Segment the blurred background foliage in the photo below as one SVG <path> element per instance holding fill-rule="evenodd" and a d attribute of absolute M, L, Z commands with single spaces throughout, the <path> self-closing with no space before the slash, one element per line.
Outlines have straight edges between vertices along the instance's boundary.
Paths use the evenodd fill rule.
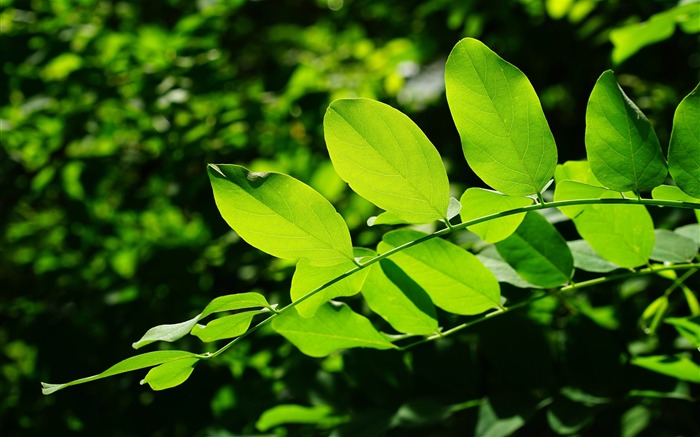
<path fill-rule="evenodd" d="M 674 106 L 697 84 L 700 57 L 695 22 L 682 15 L 652 29 L 635 24 L 676 7 L 676 1 L 517 0 L 498 2 L 483 0 L 197 0 L 108 1 L 104 0 L 0 0 L 3 93 L 0 97 L 0 224 L 2 228 L 0 258 L 0 418 L 2 435 L 63 435 L 226 436 L 257 433 L 352 436 L 389 435 L 612 435 L 637 436 L 692 435 L 700 432 L 696 387 L 629 365 L 629 355 L 641 351 L 672 353 L 678 345 L 674 329 L 662 326 L 654 335 L 644 334 L 640 313 L 671 283 L 663 278 L 643 278 L 580 293 L 565 300 L 549 299 L 459 335 L 402 353 L 353 350 L 321 360 L 305 357 L 279 337 L 264 331 L 215 362 L 200 366 L 186 385 L 155 394 L 137 384 L 142 374 L 131 374 L 81 386 L 47 397 L 40 395 L 39 381 L 61 382 L 99 372 L 133 353 L 129 345 L 153 325 L 187 320 L 217 295 L 259 290 L 273 302 L 287 302 L 293 264 L 275 260 L 247 246 L 223 223 L 214 204 L 205 170 L 206 163 L 238 163 L 253 169 L 286 172 L 312 185 L 332 201 L 347 220 L 356 245 L 374 245 L 380 234 L 364 224 L 375 208 L 346 189 L 329 164 L 322 134 L 322 116 L 334 98 L 356 96 L 380 99 L 410 114 L 444 156 L 455 194 L 480 183 L 467 168 L 444 97 L 443 66 L 451 48 L 463 36 L 477 37 L 527 74 L 539 95 L 559 147 L 560 161 L 583 158 L 584 113 L 588 95 L 601 71 L 612 67 L 628 93 L 654 123 L 663 146 L 667 146 Z M 659 228 L 691 222 L 691 213 L 653 211 Z M 625 26 L 634 29 L 620 38 L 614 65 L 609 31 Z M 668 314 L 686 315 L 687 309 L 672 302 Z M 181 347 L 203 351 L 201 344 L 185 344 Z M 633 34 L 650 36 L 641 43 Z M 574 232 L 563 222 L 561 232 Z"/>

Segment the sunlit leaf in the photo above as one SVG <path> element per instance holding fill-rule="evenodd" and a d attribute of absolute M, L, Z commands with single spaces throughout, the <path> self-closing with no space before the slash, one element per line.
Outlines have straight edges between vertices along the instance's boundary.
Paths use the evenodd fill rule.
<path fill-rule="evenodd" d="M 169 362 L 186 358 L 192 358 L 196 355 L 189 352 L 173 350 L 167 351 L 159 351 L 149 352 L 125 359 L 99 374 L 92 376 L 75 380 L 64 384 L 54 384 L 42 383 L 42 393 L 47 395 L 69 386 L 80 384 L 119 374 L 131 371 L 150 367 Z"/>
<path fill-rule="evenodd" d="M 478 314 L 500 305 L 500 288 L 494 275 L 471 253 L 445 240 L 436 238 L 408 248 L 392 256 L 391 260 L 395 263 L 429 295 L 435 305 L 449 312 L 466 315 Z M 382 253 L 427 235 L 413 230 L 398 230 L 386 233 L 378 246 L 378 251 Z"/>
<path fill-rule="evenodd" d="M 604 186 L 617 191 L 639 191 L 651 189 L 662 184 L 668 173 L 660 145 L 653 128 L 642 112 L 625 94 L 618 84 L 612 71 L 608 70 L 600 76 L 591 94 L 586 111 L 586 130 L 585 137 L 586 149 L 591 169 L 596 177 Z"/>
<path fill-rule="evenodd" d="M 668 152 L 669 170 L 674 181 L 679 188 L 687 194 L 696 198 L 700 198 L 700 121 L 700 84 L 693 91 L 682 100 L 676 110 L 673 121 L 673 127 Z M 700 3 L 696 7 L 700 10 Z M 700 12 L 697 19 L 700 20 Z"/>
<path fill-rule="evenodd" d="M 325 405 L 319 405 L 311 407 L 289 404 L 278 405 L 265 411 L 257 421 L 255 426 L 258 431 L 264 432 L 277 426 L 287 424 L 317 424 L 327 419 L 332 416 L 332 409 Z"/>
<path fill-rule="evenodd" d="M 241 335 L 247 331 L 254 316 L 264 311 L 246 311 L 218 318 L 210 322 L 206 325 L 195 325 L 191 332 L 191 334 L 199 338 L 204 342 L 208 342 L 237 337 Z"/>
<path fill-rule="evenodd" d="M 311 291 L 319 287 L 356 267 L 354 263 L 348 261 L 332 266 L 315 266 L 301 259 L 297 264 L 292 280 L 290 293 L 292 301 L 296 301 Z M 353 295 L 359 292 L 368 273 L 367 268 L 337 282 L 294 306 L 300 315 L 307 318 L 314 315 L 319 306 L 333 298 Z M 354 252 L 355 257 L 371 256 L 375 253 L 366 249 L 360 249 L 356 248 Z"/>
<path fill-rule="evenodd" d="M 255 173 L 236 165 L 218 165 L 210 164 L 208 170 L 216 203 L 224 219 L 243 239 L 253 246 L 274 256 L 282 258 L 304 258 L 317 265 L 332 265 L 352 258 L 352 247 L 347 225 L 329 202 L 312 188 L 289 176 L 278 173 Z"/>
<path fill-rule="evenodd" d="M 669 317 L 663 320 L 664 322 L 671 325 L 695 347 L 700 348 L 700 316 L 696 315 L 692 317 L 678 318 Z"/>
<path fill-rule="evenodd" d="M 605 259 L 621 267 L 631 268 L 646 264 L 654 246 L 654 225 L 650 215 L 644 206 L 640 205 L 583 205 L 563 207 L 559 208 L 564 214 L 573 219 L 576 229 L 583 239 L 587 241 L 592 248 Z M 596 187 L 573 181 L 566 180 L 557 184 L 554 196 L 554 201 L 594 198 L 620 198 L 622 194 L 600 187 Z"/>
<path fill-rule="evenodd" d="M 193 371 L 196 364 L 200 358 L 184 358 L 178 360 L 167 362 L 151 369 L 141 382 L 142 385 L 148 383 L 152 390 L 162 390 L 175 387 L 181 384 L 187 380 Z"/>
<path fill-rule="evenodd" d="M 565 180 L 571 180 L 594 186 L 602 186 L 591 170 L 588 161 L 568 161 L 563 164 L 558 164 L 555 170 L 554 177 L 557 184 Z"/>
<path fill-rule="evenodd" d="M 514 234 L 495 245 L 499 253 L 507 263 L 511 265 L 522 278 L 531 283 L 543 287 L 555 287 L 567 283 L 573 275 L 574 267 L 574 262 L 571 252 L 564 239 L 554 227 L 540 214 L 536 212 L 528 212 Z"/>
<path fill-rule="evenodd" d="M 684 202 L 700 203 L 700 198 L 693 197 L 689 195 L 684 192 L 679 188 L 675 186 L 662 185 L 657 187 L 652 190 L 652 198 L 659 200 L 672 200 Z M 695 214 L 698 221 L 700 222 L 700 209 L 695 209 Z"/>
<path fill-rule="evenodd" d="M 538 98 L 528 79 L 518 68 L 507 62 L 478 40 L 467 38 L 460 41 L 453 49 L 447 61 L 445 75 L 447 98 L 452 115 L 461 138 L 463 150 L 469 165 L 480 178 L 494 189 L 511 196 L 525 196 L 539 194 L 552 177 L 557 161 L 557 150 Z"/>
<path fill-rule="evenodd" d="M 470 188 L 465 191 L 460 200 L 462 205 L 461 218 L 463 222 L 493 214 L 531 205 L 534 201 L 530 198 L 506 196 L 492 191 L 477 188 Z M 478 235 L 486 242 L 494 243 L 505 239 L 515 231 L 525 217 L 525 213 L 511 215 L 471 226 L 467 228 Z"/>
<path fill-rule="evenodd" d="M 335 169 L 354 191 L 376 205 L 408 223 L 426 223 L 446 218 L 449 199 L 449 187 L 446 172 L 439 153 L 421 130 L 403 113 L 385 104 L 367 99 L 343 99 L 334 101 L 328 109 L 324 118 L 324 132 L 329 153 Z"/>
<path fill-rule="evenodd" d="M 700 366 L 687 357 L 680 355 L 673 356 L 671 355 L 656 355 L 658 356 L 637 357 L 632 359 L 631 363 L 649 370 L 682 380 L 700 384 Z"/>
<path fill-rule="evenodd" d="M 393 262 L 389 259 L 380 262 L 370 267 L 370 271 L 362 290 L 362 294 L 370 309 L 389 323 L 397 332 L 415 334 L 430 334 L 436 332 L 438 328 L 437 317 L 434 305 L 427 293 Z"/>
<path fill-rule="evenodd" d="M 338 350 L 360 347 L 379 349 L 390 349 L 396 347 L 374 328 L 368 319 L 354 312 L 345 304 L 326 303 L 320 307 L 312 318 L 303 318 L 295 311 L 288 311 L 274 318 L 272 328 L 301 350 L 300 351 L 309 356 L 318 357 L 326 356 Z"/>
<path fill-rule="evenodd" d="M 142 347 L 157 341 L 173 342 L 188 334 L 196 324 L 201 317 L 201 313 L 187 321 L 175 324 L 168 324 L 156 326 L 148 330 L 141 339 L 131 345 L 134 349 L 138 349 Z"/>

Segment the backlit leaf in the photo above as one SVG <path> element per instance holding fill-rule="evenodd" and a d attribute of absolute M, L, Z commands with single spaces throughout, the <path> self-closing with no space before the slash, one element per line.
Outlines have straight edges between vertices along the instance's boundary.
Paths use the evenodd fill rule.
<path fill-rule="evenodd" d="M 683 337 L 687 338 L 694 347 L 700 348 L 700 316 L 697 315 L 693 317 L 677 318 L 670 317 L 663 320 L 664 322 L 673 326 Z"/>
<path fill-rule="evenodd" d="M 675 186 L 661 185 L 661 186 L 654 188 L 651 193 L 653 198 L 659 200 L 674 200 L 678 201 L 696 203 L 700 203 L 700 199 L 689 195 L 684 192 L 679 188 Z M 695 209 L 695 215 L 700 223 L 700 209 Z"/>
<path fill-rule="evenodd" d="M 428 294 L 394 263 L 388 258 L 370 267 L 369 274 L 362 289 L 362 293 L 370 309 L 384 319 L 398 332 L 422 335 L 426 335 L 436 332 L 438 328 L 436 310 Z"/>
<path fill-rule="evenodd" d="M 152 390 L 162 390 L 175 387 L 181 384 L 187 380 L 193 371 L 195 364 L 200 360 L 197 358 L 184 358 L 178 360 L 167 362 L 151 369 L 140 383 L 143 384 L 148 383 Z"/>
<path fill-rule="evenodd" d="M 354 263 L 347 261 L 331 266 L 315 266 L 301 259 L 297 264 L 292 280 L 290 293 L 292 301 L 297 301 L 306 294 L 356 267 Z M 337 282 L 294 306 L 301 316 L 307 318 L 314 315 L 319 306 L 335 297 L 350 296 L 359 292 L 368 273 L 368 269 L 364 269 Z M 365 256 L 373 256 L 375 252 L 364 249 L 355 249 L 354 255 L 358 257 Z"/>
<path fill-rule="evenodd" d="M 191 334 L 199 338 L 204 342 L 208 342 L 237 337 L 241 335 L 247 331 L 254 316 L 264 311 L 246 311 L 218 318 L 210 322 L 206 325 L 195 325 L 191 332 Z"/>
<path fill-rule="evenodd" d="M 303 318 L 295 311 L 288 311 L 274 318 L 272 322 L 272 328 L 307 355 L 315 357 L 326 356 L 338 350 L 360 347 L 379 349 L 390 349 L 396 347 L 374 328 L 368 319 L 354 312 L 345 304 L 326 303 L 320 307 L 312 318 Z"/>
<path fill-rule="evenodd" d="M 92 376 L 75 380 L 64 384 L 54 384 L 42 383 L 42 393 L 47 395 L 69 386 L 80 384 L 119 374 L 131 371 L 150 367 L 172 361 L 179 360 L 185 358 L 192 358 L 196 355 L 189 352 L 173 350 L 167 351 L 157 351 L 149 352 L 128 358 L 118 363 L 99 374 Z"/>
<path fill-rule="evenodd" d="M 391 256 L 391 260 L 395 263 L 429 295 L 435 305 L 449 312 L 466 315 L 478 314 L 500 305 L 500 287 L 494 275 L 471 253 L 445 240 L 436 238 L 408 248 Z M 397 230 L 385 234 L 378 246 L 378 251 L 382 253 L 427 235 L 413 230 Z"/>
<path fill-rule="evenodd" d="M 354 191 L 376 205 L 408 223 L 426 223 L 446 218 L 449 199 L 449 187 L 446 172 L 439 153 L 421 130 L 403 113 L 385 104 L 367 99 L 343 99 L 334 101 L 328 109 L 324 118 L 324 131 L 328 150 L 335 169 Z"/>
<path fill-rule="evenodd" d="M 464 222 L 489 215 L 531 205 L 534 200 L 524 197 L 511 197 L 495 192 L 478 188 L 470 188 L 465 191 L 460 200 L 463 207 L 461 214 L 462 223 Z M 494 243 L 505 239 L 515 231 L 522 221 L 526 214 L 522 213 L 508 216 L 470 226 L 468 229 L 478 235 L 486 242 Z"/>
<path fill-rule="evenodd" d="M 574 262 L 571 252 L 564 239 L 554 227 L 539 213 L 532 211 L 526 214 L 524 219 L 513 235 L 495 245 L 499 253 L 507 263 L 512 266 L 521 277 L 530 283 L 543 287 L 555 287 L 567 283 L 573 275 L 574 267 Z"/>
<path fill-rule="evenodd" d="M 649 370 L 682 380 L 700 384 L 700 366 L 687 357 L 680 355 L 675 356 L 667 355 L 656 355 L 658 356 L 637 357 L 632 359 L 631 363 Z"/>
<path fill-rule="evenodd" d="M 264 412 L 255 424 L 258 431 L 264 432 L 277 426 L 287 424 L 316 424 L 328 419 L 332 413 L 331 408 L 326 405 L 319 405 L 310 407 L 299 405 L 288 404 L 284 405 L 278 405 Z"/>
<path fill-rule="evenodd" d="M 602 186 L 591 170 L 588 161 L 568 161 L 563 164 L 558 164 L 555 170 L 554 176 L 557 184 L 565 180 L 571 180 L 594 186 Z"/>
<path fill-rule="evenodd" d="M 505 194 L 513 196 L 525 196 L 539 194 L 552 177 L 557 161 L 557 153 L 555 142 L 534 89 L 527 78 L 518 68 L 507 62 L 478 40 L 467 38 L 460 41 L 453 49 L 447 61 L 445 73 L 446 90 L 449 107 L 461 138 L 463 150 L 468 163 L 475 173 L 491 187 Z"/>
<path fill-rule="evenodd" d="M 648 211 L 641 205 L 596 204 L 563 207 L 559 208 L 563 213 L 572 219 L 580 236 L 600 255 L 605 259 L 621 267 L 631 268 L 646 264 L 652 252 L 654 245 L 654 225 Z M 594 198 L 621 198 L 622 194 L 600 187 L 592 186 L 569 180 L 565 180 L 557 184 L 554 196 L 554 201 Z"/>
<path fill-rule="evenodd" d="M 669 170 L 673 179 L 677 186 L 690 196 L 700 198 L 700 121 L 700 84 L 682 100 L 676 110 L 673 121 L 673 127 L 668 152 Z"/>
<path fill-rule="evenodd" d="M 333 265 L 347 259 L 352 260 L 352 247 L 347 226 L 341 217 L 324 197 L 305 184 L 289 176 L 278 173 L 255 173 L 236 165 L 218 165 L 210 164 L 208 170 L 216 203 L 224 219 L 243 239 L 253 246 L 279 258 L 304 258 L 317 265 Z"/>
<path fill-rule="evenodd" d="M 608 70 L 600 76 L 591 94 L 586 111 L 586 121 L 585 144 L 591 169 L 598 180 L 605 186 L 616 191 L 639 191 L 651 189 L 663 183 L 668 172 L 658 139 L 651 124 L 640 110 L 625 94 L 618 84 L 612 71 Z"/>

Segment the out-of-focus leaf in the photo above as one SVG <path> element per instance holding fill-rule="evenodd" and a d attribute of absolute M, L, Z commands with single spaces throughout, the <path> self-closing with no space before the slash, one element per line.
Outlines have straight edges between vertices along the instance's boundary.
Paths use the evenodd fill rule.
<path fill-rule="evenodd" d="M 537 286 L 526 281 L 504 260 L 493 245 L 490 245 L 477 254 L 477 258 L 493 273 L 499 282 L 505 282 L 520 288 L 538 288 Z"/>
<path fill-rule="evenodd" d="M 631 360 L 632 364 L 646 369 L 682 380 L 700 384 L 700 366 L 687 357 L 680 355 L 655 355 L 657 356 L 636 357 Z"/>
<path fill-rule="evenodd" d="M 655 243 L 650 258 L 656 261 L 663 262 L 681 263 L 690 261 L 695 258 L 698 252 L 698 244 L 694 241 L 670 230 L 658 229 L 655 232 Z"/>
<path fill-rule="evenodd" d="M 261 415 L 255 425 L 258 431 L 264 432 L 277 426 L 287 424 L 318 424 L 327 420 L 332 417 L 332 409 L 326 405 L 320 405 L 309 407 L 300 405 L 288 404 L 278 405 L 267 410 Z"/>
<path fill-rule="evenodd" d="M 566 242 L 572 253 L 575 267 L 587 271 L 591 272 L 606 273 L 618 269 L 619 267 L 601 257 L 590 245 L 587 241 L 583 240 L 574 240 Z"/>
<path fill-rule="evenodd" d="M 178 360 L 167 362 L 151 369 L 141 382 L 142 385 L 148 383 L 152 390 L 162 390 L 172 388 L 181 384 L 187 380 L 193 371 L 196 364 L 200 358 L 184 358 Z"/>
<path fill-rule="evenodd" d="M 272 322 L 273 329 L 283 336 L 298 348 L 306 355 L 317 357 L 326 356 L 338 350 L 360 347 L 379 349 L 390 349 L 396 347 L 374 328 L 368 319 L 354 312 L 345 304 L 328 303 L 320 306 L 313 318 L 303 318 L 295 311 L 289 311 L 276 317 Z"/>
<path fill-rule="evenodd" d="M 694 347 L 700 348 L 700 316 L 696 316 L 692 317 L 680 318 L 671 317 L 664 319 L 664 322 L 671 325 L 682 335 L 689 340 Z"/>
<path fill-rule="evenodd" d="M 64 388 L 70 386 L 84 383 L 130 371 L 146 368 L 169 362 L 186 358 L 194 358 L 195 354 L 184 351 L 171 350 L 169 351 L 159 351 L 149 352 L 128 358 L 118 363 L 101 373 L 93 376 L 79 379 L 63 384 L 54 384 L 42 383 L 42 393 L 47 395 Z"/>

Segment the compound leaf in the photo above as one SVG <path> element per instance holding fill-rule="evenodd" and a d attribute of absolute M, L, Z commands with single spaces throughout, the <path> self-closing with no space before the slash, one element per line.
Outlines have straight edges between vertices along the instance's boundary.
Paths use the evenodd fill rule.
<path fill-rule="evenodd" d="M 378 349 L 390 349 L 396 347 L 374 328 L 368 319 L 354 312 L 346 304 L 327 303 L 318 308 L 313 318 L 303 318 L 295 311 L 288 311 L 274 318 L 272 322 L 272 328 L 298 348 L 302 353 L 314 357 L 321 357 L 326 356 L 337 350 L 359 347 L 364 347 Z"/>
<path fill-rule="evenodd" d="M 436 238 L 408 248 L 392 255 L 391 259 L 430 296 L 435 305 L 451 313 L 466 315 L 478 314 L 500 305 L 500 287 L 494 275 L 471 253 L 445 240 Z M 378 246 L 378 252 L 383 253 L 412 241 L 426 236 L 426 234 L 412 230 L 397 230 L 385 234 Z"/>
<path fill-rule="evenodd" d="M 589 163 L 596 178 L 605 186 L 616 191 L 639 191 L 651 189 L 663 183 L 668 173 L 659 142 L 653 128 L 646 117 L 626 95 L 618 84 L 612 71 L 607 69 L 598 79 L 590 96 L 586 111 L 586 121 L 585 142 Z"/>
<path fill-rule="evenodd" d="M 469 165 L 478 176 L 494 189 L 511 196 L 526 196 L 539 194 L 552 177 L 557 161 L 556 145 L 537 96 L 527 77 L 516 67 L 501 58 L 489 48 L 478 40 L 467 38 L 462 40 L 454 47 L 447 61 L 445 73 L 447 100 L 462 142 L 463 151 Z"/>
<path fill-rule="evenodd" d="M 279 258 L 304 258 L 317 265 L 332 265 L 347 259 L 352 260 L 352 247 L 348 228 L 342 218 L 324 197 L 307 185 L 287 175 L 276 173 L 255 173 L 237 165 L 218 165 L 210 164 L 208 170 L 216 203 L 224 219 L 245 241 L 257 248 Z"/>
<path fill-rule="evenodd" d="M 568 282 L 573 275 L 574 267 L 574 262 L 571 252 L 564 239 L 554 227 L 540 214 L 536 212 L 528 212 L 515 233 L 495 245 L 499 253 L 505 261 L 513 267 L 520 276 L 528 282 L 541 287 L 555 287 Z"/>
<path fill-rule="evenodd" d="M 460 215 L 463 222 L 514 209 L 531 205 L 534 201 L 530 198 L 505 196 L 499 193 L 479 188 L 468 188 L 459 200 L 463 207 Z M 469 226 L 469 230 L 475 233 L 486 242 L 494 243 L 503 240 L 512 234 L 523 220 L 525 213 L 508 216 Z"/>
<path fill-rule="evenodd" d="M 674 181 L 679 188 L 692 197 L 700 198 L 700 84 L 692 92 L 683 99 L 677 108 L 674 116 L 671 136 L 668 153 L 668 160 L 669 170 Z"/>
<path fill-rule="evenodd" d="M 75 380 L 67 383 L 59 384 L 54 384 L 42 383 L 42 393 L 47 395 L 66 387 L 84 383 L 127 372 L 150 367 L 172 361 L 179 360 L 185 358 L 192 358 L 196 355 L 187 351 L 170 350 L 168 351 L 157 351 L 149 352 L 128 358 L 116 364 L 99 374 L 92 376 Z"/>
<path fill-rule="evenodd" d="M 181 384 L 187 380 L 193 371 L 196 364 L 200 358 L 184 358 L 178 360 L 167 362 L 151 369 L 141 382 L 141 385 L 148 383 L 152 390 L 162 390 L 172 388 Z"/>
<path fill-rule="evenodd" d="M 447 175 L 439 153 L 421 130 L 403 113 L 385 104 L 370 99 L 341 99 L 331 103 L 324 118 L 324 133 L 331 160 L 340 177 L 347 182 L 354 191 L 371 202 L 407 223 L 427 223 L 446 218 L 450 196 Z"/>

